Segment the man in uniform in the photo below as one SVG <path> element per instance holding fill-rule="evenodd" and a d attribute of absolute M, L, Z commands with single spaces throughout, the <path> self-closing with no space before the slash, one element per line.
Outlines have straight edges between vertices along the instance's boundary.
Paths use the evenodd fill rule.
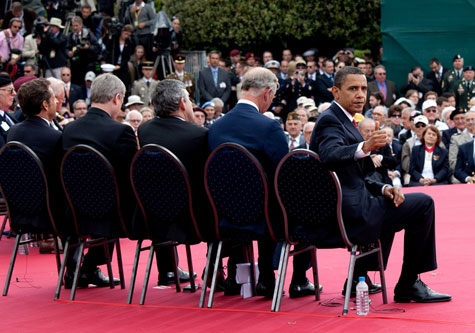
<path fill-rule="evenodd" d="M 153 72 L 153 62 L 149 61 L 146 61 L 141 65 L 143 76 L 141 79 L 135 81 L 132 86 L 131 95 L 138 95 L 142 101 L 146 106 L 150 105 L 151 94 L 156 88 L 158 81 L 152 78 Z"/>
<path fill-rule="evenodd" d="M 9 107 L 10 108 L 13 103 L 14 98 L 16 94 L 12 81 L 9 75 L 5 73 L 6 74 L 0 74 L 0 148 L 6 143 L 7 137 L 8 132 L 12 126 L 17 122 L 8 112 Z"/>
<path fill-rule="evenodd" d="M 475 74 L 475 70 L 473 66 L 467 66 L 463 71 L 463 79 L 459 81 L 453 90 L 456 96 L 456 102 L 457 108 L 461 108 L 465 110 L 468 109 L 468 105 L 471 98 L 475 96 L 475 86 L 473 81 Z"/>
<path fill-rule="evenodd" d="M 187 91 L 192 99 L 194 96 L 195 87 L 194 78 L 193 74 L 189 72 L 185 72 L 184 69 L 186 62 L 186 57 L 180 54 L 175 56 L 174 61 L 175 72 L 168 75 L 165 79 L 175 79 L 180 81 L 184 83 Z"/>
<path fill-rule="evenodd" d="M 458 54 L 454 56 L 453 61 L 453 69 L 449 70 L 444 74 L 443 79 L 441 85 L 443 93 L 444 92 L 449 92 L 453 91 L 457 84 L 462 78 L 462 71 L 464 63 L 464 61 L 463 57 L 459 54 Z"/>

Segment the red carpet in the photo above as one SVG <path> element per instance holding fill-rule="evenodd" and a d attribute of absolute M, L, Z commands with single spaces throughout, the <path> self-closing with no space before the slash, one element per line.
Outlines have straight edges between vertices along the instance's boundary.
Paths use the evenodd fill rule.
<path fill-rule="evenodd" d="M 127 290 L 103 288 L 79 289 L 74 302 L 68 301 L 69 291 L 62 290 L 61 301 L 53 301 L 57 275 L 53 255 L 39 255 L 36 248 L 31 249 L 29 255 L 19 255 L 15 268 L 8 296 L 0 298 L 0 308 L 2 315 L 0 331 L 11 332 L 40 332 L 65 329 L 74 333 L 87 330 L 123 332 L 134 331 L 141 332 L 234 331 L 326 331 L 337 332 L 346 330 L 380 332 L 404 331 L 411 332 L 475 332 L 475 319 L 470 315 L 475 312 L 474 291 L 475 270 L 471 250 L 472 239 L 475 232 L 472 209 L 475 196 L 475 187 L 468 185 L 450 185 L 429 188 L 410 189 L 405 192 L 423 191 L 435 198 L 438 270 L 422 275 L 422 280 L 435 290 L 451 294 L 453 298 L 452 302 L 436 304 L 399 304 L 392 301 L 394 287 L 397 281 L 402 260 L 402 234 L 397 235 L 386 273 L 388 288 L 389 305 L 383 305 L 380 294 L 372 296 L 373 306 L 368 317 L 358 317 L 353 309 L 350 316 L 341 317 L 343 298 L 340 293 L 346 275 L 349 256 L 345 250 L 318 250 L 318 261 L 320 282 L 324 287 L 321 303 L 316 302 L 310 297 L 294 300 L 284 296 L 280 313 L 269 312 L 271 301 L 256 297 L 243 300 L 239 296 L 225 297 L 218 292 L 213 309 L 198 309 L 199 294 L 183 293 L 177 294 L 172 288 L 152 289 L 157 280 L 156 268 L 152 273 L 145 306 L 138 306 L 146 256 L 142 257 L 133 305 L 126 305 Z M 14 240 L 3 237 L 0 243 L 0 282 L 3 286 Z M 135 247 L 135 242 L 122 240 L 122 248 L 127 287 L 129 283 Z M 196 272 L 200 275 L 205 263 L 205 244 L 192 247 Z M 181 267 L 186 268 L 184 248 L 180 247 Z M 290 281 L 290 265 L 286 281 L 286 290 Z"/>

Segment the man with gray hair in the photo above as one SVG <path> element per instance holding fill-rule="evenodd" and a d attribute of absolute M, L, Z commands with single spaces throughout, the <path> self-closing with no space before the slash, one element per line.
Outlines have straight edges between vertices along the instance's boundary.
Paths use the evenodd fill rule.
<path fill-rule="evenodd" d="M 135 201 L 129 180 L 129 170 L 132 159 L 137 150 L 137 142 L 132 128 L 128 125 L 117 122 L 113 120 L 121 110 L 126 90 L 125 86 L 119 78 L 111 74 L 102 74 L 95 79 L 91 87 L 91 106 L 88 112 L 81 118 L 67 125 L 63 133 L 63 150 L 66 151 L 79 144 L 87 144 L 100 151 L 109 161 L 113 167 L 118 181 L 121 204 L 121 210 L 126 224 L 130 222 L 135 205 Z M 81 287 L 87 287 L 90 283 L 100 287 L 109 286 L 109 278 L 105 276 L 97 266 L 102 265 L 106 263 L 103 247 L 94 247 L 89 250 L 84 259 L 78 284 Z M 75 263 L 72 254 L 67 260 L 67 271 L 65 275 L 65 288 L 71 288 Z M 113 243 L 109 251 L 112 255 Z M 119 280 L 114 279 L 114 283 L 118 284 Z"/>
<path fill-rule="evenodd" d="M 178 80 L 167 79 L 158 83 L 152 94 L 152 103 L 157 116 L 140 126 L 138 130 L 139 143 L 143 146 L 149 144 L 158 144 L 168 149 L 178 157 L 189 173 L 193 199 L 194 212 L 200 226 L 211 222 L 211 212 L 204 188 L 203 177 L 206 160 L 209 154 L 207 145 L 208 129 L 193 124 L 193 109 L 189 94 L 184 83 Z M 174 247 L 159 247 L 156 251 L 159 274 L 158 285 L 174 284 L 173 255 Z M 179 277 L 181 282 L 188 281 L 190 277 L 188 272 L 179 269 Z M 183 221 L 186 228 L 192 228 L 191 221 Z M 176 228 L 179 233 L 180 228 Z"/>
<path fill-rule="evenodd" d="M 242 96 L 234 108 L 227 113 L 225 117 L 216 122 L 209 128 L 208 149 L 213 150 L 222 143 L 233 142 L 241 145 L 248 149 L 258 158 L 267 174 L 268 179 L 272 179 L 278 164 L 288 152 L 288 145 L 283 131 L 278 122 L 262 115 L 267 111 L 271 104 L 278 88 L 278 79 L 270 70 L 263 68 L 252 68 L 243 76 L 242 85 Z M 259 252 L 258 262 L 260 275 L 256 290 L 258 295 L 272 298 L 275 284 L 275 279 L 272 262 L 272 256 L 276 245 L 270 240 L 263 240 L 258 242 Z M 292 280 L 290 287 L 290 297 L 299 297 L 314 294 L 314 286 L 306 279 L 305 275 L 310 259 L 306 258 L 305 254 L 294 256 L 294 268 Z M 269 205 L 270 220 L 279 223 L 281 218 L 275 195 L 270 186 Z M 236 270 L 235 264 L 240 262 L 238 258 L 230 256 L 228 263 L 228 278 L 225 283 L 227 288 L 232 290 L 232 283 L 236 284 L 234 275 Z M 264 220 L 259 228 L 252 231 L 264 236 L 266 233 Z M 240 287 L 233 290 L 239 295 Z M 226 221 L 221 221 L 224 226 Z"/>

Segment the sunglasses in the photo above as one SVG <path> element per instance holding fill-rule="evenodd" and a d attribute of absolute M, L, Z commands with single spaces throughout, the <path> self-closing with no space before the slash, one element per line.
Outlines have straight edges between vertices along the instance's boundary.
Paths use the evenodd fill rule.
<path fill-rule="evenodd" d="M 426 127 L 426 125 L 422 123 L 419 123 L 414 126 L 417 128 L 422 128 Z"/>
<path fill-rule="evenodd" d="M 390 117 L 394 117 L 399 118 L 401 117 L 401 114 L 394 114 Z"/>
<path fill-rule="evenodd" d="M 426 109 L 425 112 L 430 113 L 430 112 L 435 113 L 437 113 L 437 110 L 435 109 Z"/>

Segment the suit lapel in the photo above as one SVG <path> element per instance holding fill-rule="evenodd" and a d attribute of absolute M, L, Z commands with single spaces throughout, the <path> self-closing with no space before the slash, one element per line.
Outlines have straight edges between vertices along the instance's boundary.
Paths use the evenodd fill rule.
<path fill-rule="evenodd" d="M 360 142 L 364 141 L 364 140 L 357 128 L 354 125 L 349 119 L 344 112 L 336 103 L 332 103 L 332 108 L 334 112 L 334 113 L 346 129 L 352 136 L 356 142 Z"/>

